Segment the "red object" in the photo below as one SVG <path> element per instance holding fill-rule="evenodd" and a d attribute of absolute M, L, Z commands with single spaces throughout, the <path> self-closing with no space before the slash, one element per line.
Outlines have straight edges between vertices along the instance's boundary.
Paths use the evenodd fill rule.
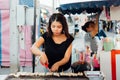
<path fill-rule="evenodd" d="M 93 59 L 93 61 L 94 65 L 92 65 L 96 68 L 99 68 L 100 66 L 100 65 L 97 59 Z"/>
<path fill-rule="evenodd" d="M 80 54 L 80 61 L 84 61 L 84 56 L 82 51 Z"/>
<path fill-rule="evenodd" d="M 48 64 L 43 65 L 46 67 L 49 72 L 51 72 L 50 67 L 49 69 Z"/>
<path fill-rule="evenodd" d="M 98 54 L 94 54 L 93 63 L 93 67 L 97 68 L 101 67 L 100 66 L 99 62 L 96 56 Z"/>
<path fill-rule="evenodd" d="M 106 16 L 107 19 L 110 20 L 110 13 L 109 8 L 105 8 Z"/>
<path fill-rule="evenodd" d="M 111 63 L 112 67 L 111 65 L 112 69 L 112 80 L 116 80 L 116 54 L 120 54 L 120 50 L 112 50 L 111 53 Z"/>
<path fill-rule="evenodd" d="M 41 64 L 47 68 L 48 68 L 48 64 L 47 63 L 43 64 L 40 62 Z"/>
<path fill-rule="evenodd" d="M 40 62 L 49 72 L 51 72 L 50 68 L 47 66 L 50 65 L 46 63 L 44 64 L 43 64 Z"/>
<path fill-rule="evenodd" d="M 44 64 L 45 67 L 48 68 L 48 64 Z"/>

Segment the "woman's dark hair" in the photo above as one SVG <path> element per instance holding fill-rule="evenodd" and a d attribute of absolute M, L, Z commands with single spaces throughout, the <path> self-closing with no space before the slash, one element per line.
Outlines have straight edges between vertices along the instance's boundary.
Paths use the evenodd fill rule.
<path fill-rule="evenodd" d="M 96 24 L 92 21 L 89 21 L 85 23 L 83 27 L 82 25 L 82 31 L 83 29 L 86 33 L 87 31 L 86 27 L 87 28 L 89 28 L 89 26 L 93 24 L 94 25 Z"/>
<path fill-rule="evenodd" d="M 48 27 L 48 36 L 51 37 L 52 37 L 53 33 L 51 29 L 51 26 L 52 22 L 57 21 L 61 23 L 63 28 L 62 33 L 64 33 L 68 39 L 70 36 L 68 30 L 68 25 L 66 21 L 66 19 L 63 14 L 59 13 L 55 13 L 53 14 L 52 14 L 49 20 Z"/>

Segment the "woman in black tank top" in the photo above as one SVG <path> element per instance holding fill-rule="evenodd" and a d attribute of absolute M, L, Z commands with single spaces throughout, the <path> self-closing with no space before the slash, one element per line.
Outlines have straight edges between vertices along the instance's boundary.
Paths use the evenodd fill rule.
<path fill-rule="evenodd" d="M 64 71 L 70 68 L 71 64 L 71 60 L 72 46 L 72 41 L 74 40 L 72 36 L 70 35 L 68 31 L 68 27 L 65 17 L 60 13 L 55 13 L 50 17 L 48 27 L 48 31 L 41 36 L 33 45 L 31 49 L 32 53 L 36 55 L 36 56 L 40 56 L 41 58 L 40 57 L 40 62 L 44 65 L 48 65 L 48 68 L 51 70 L 49 71 L 55 72 L 55 71 L 59 72 Z M 40 51 L 39 48 L 43 44 L 44 44 L 45 52 Z"/>

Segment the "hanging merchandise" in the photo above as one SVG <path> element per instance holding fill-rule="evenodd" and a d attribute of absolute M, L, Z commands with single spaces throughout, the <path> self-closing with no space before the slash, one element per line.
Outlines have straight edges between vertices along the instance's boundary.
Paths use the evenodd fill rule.
<path fill-rule="evenodd" d="M 93 56 L 93 61 L 92 59 L 93 65 L 94 70 L 93 68 L 94 71 L 99 71 L 100 69 L 100 65 L 99 60 L 97 56 L 97 54 L 96 52 Z"/>
<path fill-rule="evenodd" d="M 32 41 L 31 36 L 32 36 L 31 31 L 32 31 L 31 26 L 19 26 L 18 31 L 19 29 L 19 47 L 20 57 L 19 55 L 20 59 L 20 66 L 31 66 L 32 64 L 32 54 L 30 50 L 30 49 L 32 45 Z"/>
<path fill-rule="evenodd" d="M 5 66 L 9 66 L 10 62 L 9 64 L 10 54 L 10 50 L 9 52 L 10 48 L 9 49 L 10 45 L 10 40 L 9 42 L 10 36 L 9 37 L 10 34 L 10 19 L 9 21 L 10 17 L 9 14 L 10 16 L 9 12 L 10 14 L 9 10 L 0 10 L 0 65 Z"/>
<path fill-rule="evenodd" d="M 110 8 L 109 7 L 105 7 L 106 16 L 107 20 L 110 20 Z"/>
<path fill-rule="evenodd" d="M 11 0 L 0 0 L 0 10 L 9 10 L 10 8 L 10 3 L 9 5 L 10 1 Z"/>
<path fill-rule="evenodd" d="M 104 51 L 112 51 L 110 50 L 114 49 L 114 43 L 113 39 L 109 38 L 105 38 L 103 42 L 103 45 Z"/>
<path fill-rule="evenodd" d="M 120 48 L 120 34 L 117 34 L 115 37 L 115 41 L 114 39 L 115 43 L 114 41 L 115 45 L 115 49 L 119 50 Z"/>
<path fill-rule="evenodd" d="M 90 63 L 90 57 L 91 53 L 90 48 L 89 46 L 86 46 L 85 59 L 86 62 Z"/>

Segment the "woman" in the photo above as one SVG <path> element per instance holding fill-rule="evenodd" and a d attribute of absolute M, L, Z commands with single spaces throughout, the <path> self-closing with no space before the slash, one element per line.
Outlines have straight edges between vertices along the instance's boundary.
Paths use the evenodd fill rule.
<path fill-rule="evenodd" d="M 50 70 L 50 71 L 54 72 L 58 71 L 57 72 L 65 71 L 69 69 L 71 65 L 71 58 L 72 44 L 73 38 L 68 32 L 68 27 L 65 17 L 60 13 L 55 13 L 50 17 L 48 25 L 48 31 L 39 38 L 33 45 L 31 49 L 32 53 L 36 55 L 36 56 L 40 56 L 40 60 L 41 64 L 46 65 L 48 65 L 48 67 Z M 39 48 L 44 43 L 45 52 L 40 51 Z"/>

